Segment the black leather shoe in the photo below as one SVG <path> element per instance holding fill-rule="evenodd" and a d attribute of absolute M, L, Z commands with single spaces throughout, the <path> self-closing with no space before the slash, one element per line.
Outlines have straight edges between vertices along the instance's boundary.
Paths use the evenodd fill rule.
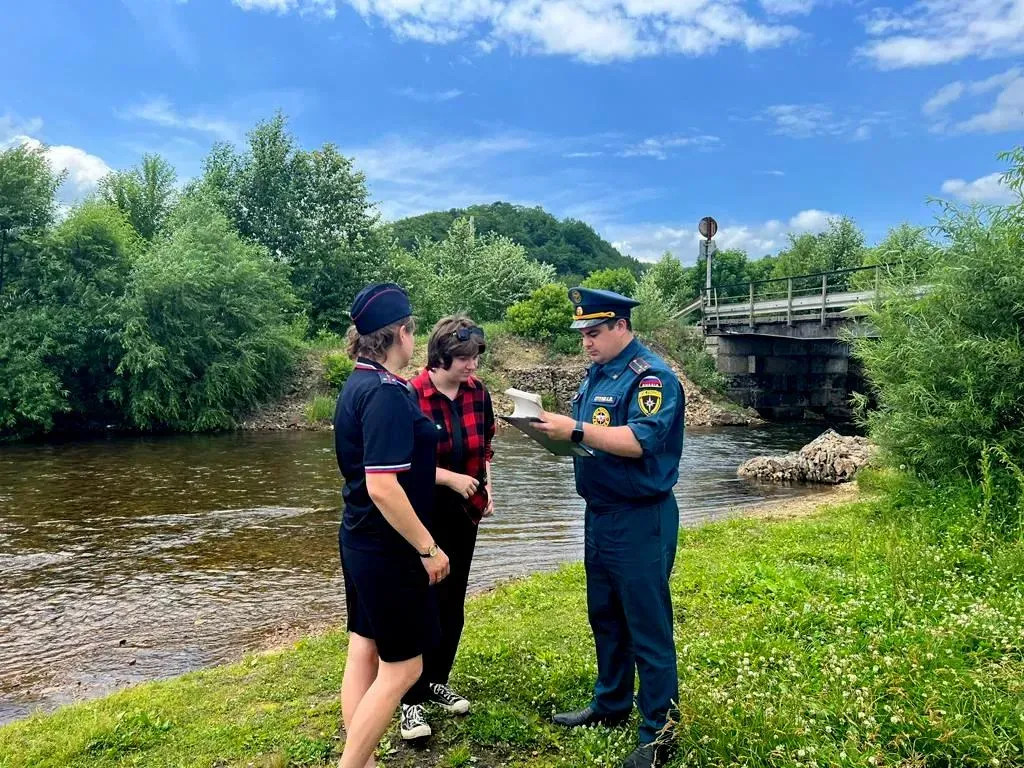
<path fill-rule="evenodd" d="M 554 715 L 553 724 L 569 727 L 577 727 L 595 724 L 613 727 L 624 724 L 629 718 L 630 712 L 613 715 L 602 715 L 595 712 L 592 706 L 589 705 L 583 709 Z"/>
<path fill-rule="evenodd" d="M 621 768 L 657 768 L 666 764 L 671 756 L 671 748 L 669 744 L 650 743 L 638 746 L 622 763 Z"/>

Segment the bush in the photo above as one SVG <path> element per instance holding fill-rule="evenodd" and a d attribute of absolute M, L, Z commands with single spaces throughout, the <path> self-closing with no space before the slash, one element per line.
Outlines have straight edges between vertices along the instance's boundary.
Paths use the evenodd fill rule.
<path fill-rule="evenodd" d="M 328 353 L 323 356 L 322 361 L 324 372 L 324 380 L 334 389 L 339 390 L 345 382 L 354 369 L 354 363 L 347 355 L 340 353 Z"/>
<path fill-rule="evenodd" d="M 612 291 L 632 298 L 637 289 L 637 280 L 630 270 L 624 267 L 615 269 L 605 269 L 592 272 L 582 283 L 582 287 Z"/>
<path fill-rule="evenodd" d="M 982 456 L 991 445 L 1017 467 L 1024 463 L 1024 281 L 1024 218 L 1010 209 L 964 211 L 948 206 L 939 226 L 950 246 L 928 280 L 934 289 L 919 301 L 907 292 L 894 292 L 870 317 L 881 335 L 877 340 L 854 339 L 854 354 L 862 361 L 878 403 L 877 410 L 865 414 L 866 398 L 857 399 L 870 433 L 893 465 L 904 465 L 922 476 L 945 480 L 964 476 L 979 480 Z M 1024 175 L 1024 162 L 1013 171 L 1019 177 Z"/>
<path fill-rule="evenodd" d="M 310 424 L 315 424 L 333 419 L 336 403 L 336 399 L 325 395 L 318 395 L 306 406 L 305 413 L 305 417 Z"/>
<path fill-rule="evenodd" d="M 636 290 L 635 299 L 640 302 L 639 306 L 633 308 L 631 313 L 632 325 L 636 332 L 649 334 L 667 325 L 671 319 L 670 305 L 667 298 L 661 292 L 657 286 L 654 274 L 649 272 L 641 281 Z"/>
<path fill-rule="evenodd" d="M 264 247 L 241 239 L 221 213 L 198 199 L 183 203 L 173 217 L 170 234 L 138 261 L 132 276 L 127 303 L 127 318 L 123 339 L 125 355 L 118 371 L 125 379 L 122 394 L 130 419 L 138 428 L 195 431 L 233 427 L 236 416 L 278 393 L 292 368 L 299 345 L 295 323 L 289 311 L 297 306 L 283 267 L 272 260 Z"/>
<path fill-rule="evenodd" d="M 566 290 L 561 284 L 551 283 L 536 289 L 528 298 L 509 307 L 506 313 L 506 326 L 509 332 L 530 339 L 548 342 L 560 336 L 568 336 L 573 312 L 573 307 Z"/>

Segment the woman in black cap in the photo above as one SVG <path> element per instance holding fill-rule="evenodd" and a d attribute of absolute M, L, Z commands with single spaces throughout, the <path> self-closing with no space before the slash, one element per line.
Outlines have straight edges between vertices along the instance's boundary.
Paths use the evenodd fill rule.
<path fill-rule="evenodd" d="M 339 535 L 348 616 L 349 646 L 342 688 L 342 709 L 347 737 L 339 768 L 364 768 L 375 765 L 373 754 L 403 695 L 421 677 L 423 652 L 436 644 L 440 632 L 432 586 L 448 576 L 448 557 L 437 547 L 427 528 L 434 499 L 436 436 L 434 423 L 421 413 L 414 391 L 397 373 L 409 363 L 413 349 L 415 328 L 407 293 L 396 284 L 372 284 L 356 295 L 351 312 L 353 324 L 348 333 L 348 353 L 357 362 L 339 397 L 335 415 L 335 444 L 338 463 L 345 482 L 343 519 Z"/>

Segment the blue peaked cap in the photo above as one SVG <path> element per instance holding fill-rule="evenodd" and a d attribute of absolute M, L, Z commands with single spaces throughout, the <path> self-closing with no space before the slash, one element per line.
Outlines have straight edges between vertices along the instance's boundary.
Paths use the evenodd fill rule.
<path fill-rule="evenodd" d="M 575 287 L 569 290 L 569 297 L 574 306 L 573 320 L 571 324 L 571 329 L 583 329 L 595 326 L 612 319 L 622 318 L 629 319 L 632 307 L 640 305 L 638 301 L 614 292 L 605 290 L 580 287 Z"/>

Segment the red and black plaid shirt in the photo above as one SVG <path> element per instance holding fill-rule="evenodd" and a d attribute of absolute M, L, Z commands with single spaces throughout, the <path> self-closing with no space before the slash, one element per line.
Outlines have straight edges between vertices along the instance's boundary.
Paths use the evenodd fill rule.
<path fill-rule="evenodd" d="M 437 467 L 475 477 L 480 483 L 476 493 L 464 502 L 468 513 L 475 522 L 479 522 L 488 503 L 486 463 L 493 458 L 492 442 L 495 431 L 495 420 L 491 398 L 483 383 L 472 377 L 460 387 L 455 399 L 451 400 L 434 386 L 426 368 L 410 382 L 418 396 L 421 409 L 438 426 Z"/>

